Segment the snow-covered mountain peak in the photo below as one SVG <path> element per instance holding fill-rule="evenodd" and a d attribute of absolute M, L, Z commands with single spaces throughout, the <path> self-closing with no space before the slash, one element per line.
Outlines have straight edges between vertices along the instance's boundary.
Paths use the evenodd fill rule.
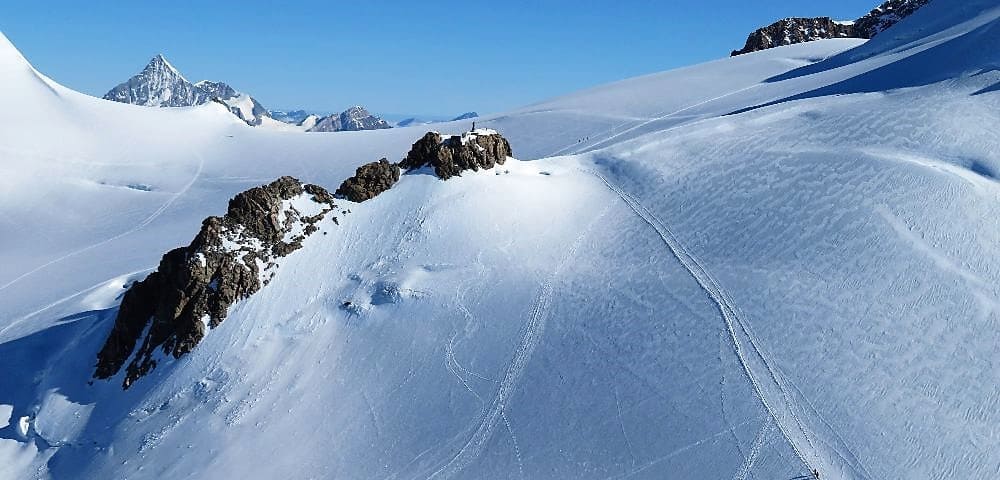
<path fill-rule="evenodd" d="M 192 84 L 161 54 L 156 54 L 140 73 L 108 92 L 103 98 L 110 100 L 146 106 L 161 107 L 175 107 L 201 105 L 215 99 L 224 105 L 235 115 L 249 125 L 255 126 L 261 124 L 264 118 L 269 116 L 267 109 L 249 95 L 238 91 L 226 83 L 222 82 L 203 80 Z"/>
<path fill-rule="evenodd" d="M 104 99 L 145 106 L 162 107 L 192 106 L 204 103 L 210 99 L 208 94 L 190 82 L 171 64 L 162 55 L 158 54 L 152 58 L 142 71 L 111 90 L 104 97 Z"/>
<path fill-rule="evenodd" d="M 384 129 L 393 127 L 388 122 L 377 116 L 372 114 L 362 106 L 355 105 L 338 114 L 334 114 L 320 119 L 307 131 L 316 132 L 350 131 Z"/>
<path fill-rule="evenodd" d="M 154 76 L 158 75 L 166 77 L 175 77 L 187 81 L 187 79 L 181 74 L 179 70 L 170 63 L 163 54 L 156 54 L 149 62 L 142 72 L 143 73 L 150 76 Z"/>

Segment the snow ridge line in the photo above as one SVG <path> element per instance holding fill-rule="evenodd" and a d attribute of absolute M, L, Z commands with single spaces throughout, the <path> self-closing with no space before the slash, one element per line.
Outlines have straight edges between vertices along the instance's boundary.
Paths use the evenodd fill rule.
<path fill-rule="evenodd" d="M 469 465 L 474 460 L 479 457 L 502 417 L 506 421 L 506 403 L 519 384 L 519 379 L 539 342 L 544 331 L 548 312 L 554 295 L 554 284 L 564 269 L 575 257 L 577 252 L 593 228 L 610 211 L 610 203 L 597 215 L 588 224 L 565 253 L 559 263 L 542 284 L 531 311 L 521 339 L 492 399 L 491 406 L 480 419 L 480 423 L 473 435 L 447 463 L 429 475 L 426 479 L 443 478 L 451 478 Z"/>
<path fill-rule="evenodd" d="M 794 441 L 784 425 L 780 422 L 774 409 L 763 393 L 763 387 L 753 372 L 735 329 L 734 324 L 738 324 L 750 340 L 753 352 L 758 356 L 785 400 L 785 407 L 795 422 L 801 436 L 805 438 L 815 457 L 815 447 L 793 409 L 788 396 L 778 379 L 777 375 L 755 344 L 732 305 L 731 300 L 722 290 L 718 283 L 709 275 L 707 270 L 680 243 L 676 236 L 654 215 L 632 196 L 612 183 L 603 175 L 595 171 L 582 169 L 585 173 L 589 173 L 599 178 L 613 191 L 641 218 L 654 229 L 681 264 L 716 304 L 726 324 L 740 362 L 764 407 L 801 462 L 811 472 L 815 470 L 812 464 Z"/>

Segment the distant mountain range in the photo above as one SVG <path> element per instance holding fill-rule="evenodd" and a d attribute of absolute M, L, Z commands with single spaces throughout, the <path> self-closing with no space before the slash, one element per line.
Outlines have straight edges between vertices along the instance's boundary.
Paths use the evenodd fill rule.
<path fill-rule="evenodd" d="M 360 106 L 351 107 L 343 112 L 323 117 L 303 110 L 296 110 L 288 112 L 267 110 L 258 100 L 248 94 L 238 91 L 226 83 L 205 80 L 195 83 L 189 82 L 162 54 L 155 55 L 141 72 L 110 90 L 103 98 L 112 101 L 152 107 L 179 107 L 199 105 L 212 101 L 220 103 L 236 116 L 251 126 L 290 124 L 311 132 L 325 132 L 392 128 L 389 123 Z"/>
<path fill-rule="evenodd" d="M 435 120 L 423 119 L 416 117 L 411 117 L 400 120 L 394 124 L 398 127 L 405 127 L 410 126 L 425 125 L 450 121 L 458 121 L 480 117 L 477 112 L 467 112 L 447 120 Z"/>

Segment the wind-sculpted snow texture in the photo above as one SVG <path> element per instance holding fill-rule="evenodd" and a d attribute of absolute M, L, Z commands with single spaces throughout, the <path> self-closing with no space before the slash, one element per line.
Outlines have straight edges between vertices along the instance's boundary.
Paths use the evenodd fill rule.
<path fill-rule="evenodd" d="M 408 170 L 389 190 L 360 204 L 338 199 L 339 225 L 328 219 L 277 267 L 267 286 L 230 306 L 225 319 L 180 358 L 162 363 L 122 392 L 119 376 L 91 384 L 95 356 L 114 327 L 126 286 L 147 276 L 162 252 L 189 242 L 199 223 L 235 194 L 287 174 L 323 185 L 336 185 L 356 172 L 360 159 L 404 159 L 420 130 L 409 128 L 321 135 L 244 128 L 216 105 L 179 109 L 140 109 L 78 95 L 35 72 L 5 40 L 0 45 L 0 147 L 3 163 L 0 249 L 0 365 L 0 432 L 0 478 L 106 479 L 111 478 L 614 478 L 805 479 L 951 479 L 993 478 L 1000 467 L 1000 453 L 993 446 L 1000 420 L 996 328 L 1000 318 L 1000 49 L 994 48 L 1000 9 L 993 0 L 935 0 L 867 42 L 847 38 L 803 43 L 623 81 L 475 120 L 477 126 L 501 131 L 523 159 L 441 180 L 427 168 Z M 469 128 L 465 122 L 439 125 L 442 132 Z"/>

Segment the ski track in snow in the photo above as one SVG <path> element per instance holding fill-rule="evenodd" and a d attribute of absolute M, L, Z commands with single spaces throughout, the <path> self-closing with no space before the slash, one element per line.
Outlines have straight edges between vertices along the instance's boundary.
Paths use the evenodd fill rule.
<path fill-rule="evenodd" d="M 620 128 L 624 127 L 633 122 L 624 122 L 604 131 L 600 132 L 599 135 L 611 133 L 612 135 L 596 141 L 587 145 L 581 146 L 578 142 L 567 145 L 547 155 L 547 157 L 551 157 L 561 155 L 573 149 L 574 146 L 580 146 L 569 154 L 578 154 L 595 148 L 600 145 L 605 144 L 621 136 L 659 121 L 664 120 L 678 114 L 730 96 L 738 94 L 760 87 L 760 83 L 732 91 L 727 93 L 695 103 L 673 111 L 667 112 L 661 112 L 648 119 L 617 133 L 613 133 Z M 671 130 L 676 127 L 658 131 L 658 133 Z"/>
<path fill-rule="evenodd" d="M 769 440 L 774 428 L 771 417 L 764 418 L 760 429 L 756 437 L 749 453 L 746 455 L 743 463 L 734 475 L 733 480 L 746 480 L 758 456 L 763 448 Z"/>
<path fill-rule="evenodd" d="M 813 457 L 817 458 L 816 449 L 781 382 L 777 373 L 757 346 L 752 334 L 745 326 L 731 300 L 715 280 L 693 255 L 688 252 L 661 220 L 643 206 L 640 202 L 596 171 L 583 170 L 599 178 L 627 204 L 633 212 L 654 229 L 682 265 L 716 304 L 726 324 L 741 364 L 763 405 L 799 459 L 810 472 L 814 470 L 813 462 L 809 460 L 789 432 L 789 427 L 782 425 L 772 403 L 766 396 L 762 385 L 752 369 L 736 330 L 737 326 L 749 340 L 751 350 L 767 370 L 771 386 L 779 390 L 784 409 L 794 422 L 799 435 L 806 440 Z"/>
<path fill-rule="evenodd" d="M 668 460 L 689 450 L 709 442 L 727 434 L 731 430 L 727 428 L 714 433 L 706 437 L 676 449 L 666 454 L 651 460 L 639 467 L 624 473 L 607 477 L 603 480 L 619 480 L 632 477 L 664 461 Z M 749 419 L 736 426 L 743 426 L 754 420 Z"/>
<path fill-rule="evenodd" d="M 451 337 L 447 346 L 445 359 L 446 365 L 451 373 L 458 378 L 461 383 L 485 406 L 485 402 L 479 394 L 475 392 L 468 384 L 467 380 L 462 374 L 475 377 L 488 382 L 494 382 L 494 380 L 465 368 L 458 360 L 455 354 L 456 341 L 459 334 L 457 329 Z M 464 288 L 460 288 L 456 294 L 455 303 L 465 319 L 464 332 L 464 338 L 468 338 L 475 329 L 475 318 L 464 302 L 466 292 L 471 288 L 472 284 L 468 283 Z M 476 263 L 478 270 L 478 278 L 484 278 L 487 270 L 481 259 L 482 255 L 482 250 L 477 254 Z"/>
<path fill-rule="evenodd" d="M 154 221 L 158 217 L 177 200 L 186 193 L 195 182 L 200 178 L 205 162 L 204 158 L 198 153 L 192 150 L 191 154 L 199 160 L 197 169 L 191 180 L 159 207 L 141 222 L 132 228 L 123 232 L 101 241 L 71 252 L 49 261 L 19 276 L 0 286 L 0 292 L 22 280 L 48 267 L 78 255 L 102 246 L 136 232 L 144 228 Z"/>
<path fill-rule="evenodd" d="M 5 333 L 17 325 L 61 304 L 83 295 L 87 294 L 100 288 L 108 284 L 108 280 L 106 280 L 52 302 L 40 308 L 17 319 L 12 321 L 6 326 L 0 330 L 0 340 Z M 141 273 L 152 271 L 154 268 L 148 268 L 127 273 L 122 276 L 129 277 Z"/>
<path fill-rule="evenodd" d="M 479 457 L 493 433 L 500 419 L 506 420 L 506 403 L 517 388 L 520 378 L 530 358 L 541 339 L 544 330 L 548 312 L 554 296 L 554 285 L 564 269 L 575 257 L 577 252 L 595 226 L 611 209 L 609 204 L 588 224 L 565 253 L 559 263 L 540 287 L 539 292 L 533 305 L 521 339 L 492 399 L 490 409 L 478 420 L 478 426 L 472 436 L 459 451 L 443 466 L 429 475 L 428 479 L 453 477 Z"/>

